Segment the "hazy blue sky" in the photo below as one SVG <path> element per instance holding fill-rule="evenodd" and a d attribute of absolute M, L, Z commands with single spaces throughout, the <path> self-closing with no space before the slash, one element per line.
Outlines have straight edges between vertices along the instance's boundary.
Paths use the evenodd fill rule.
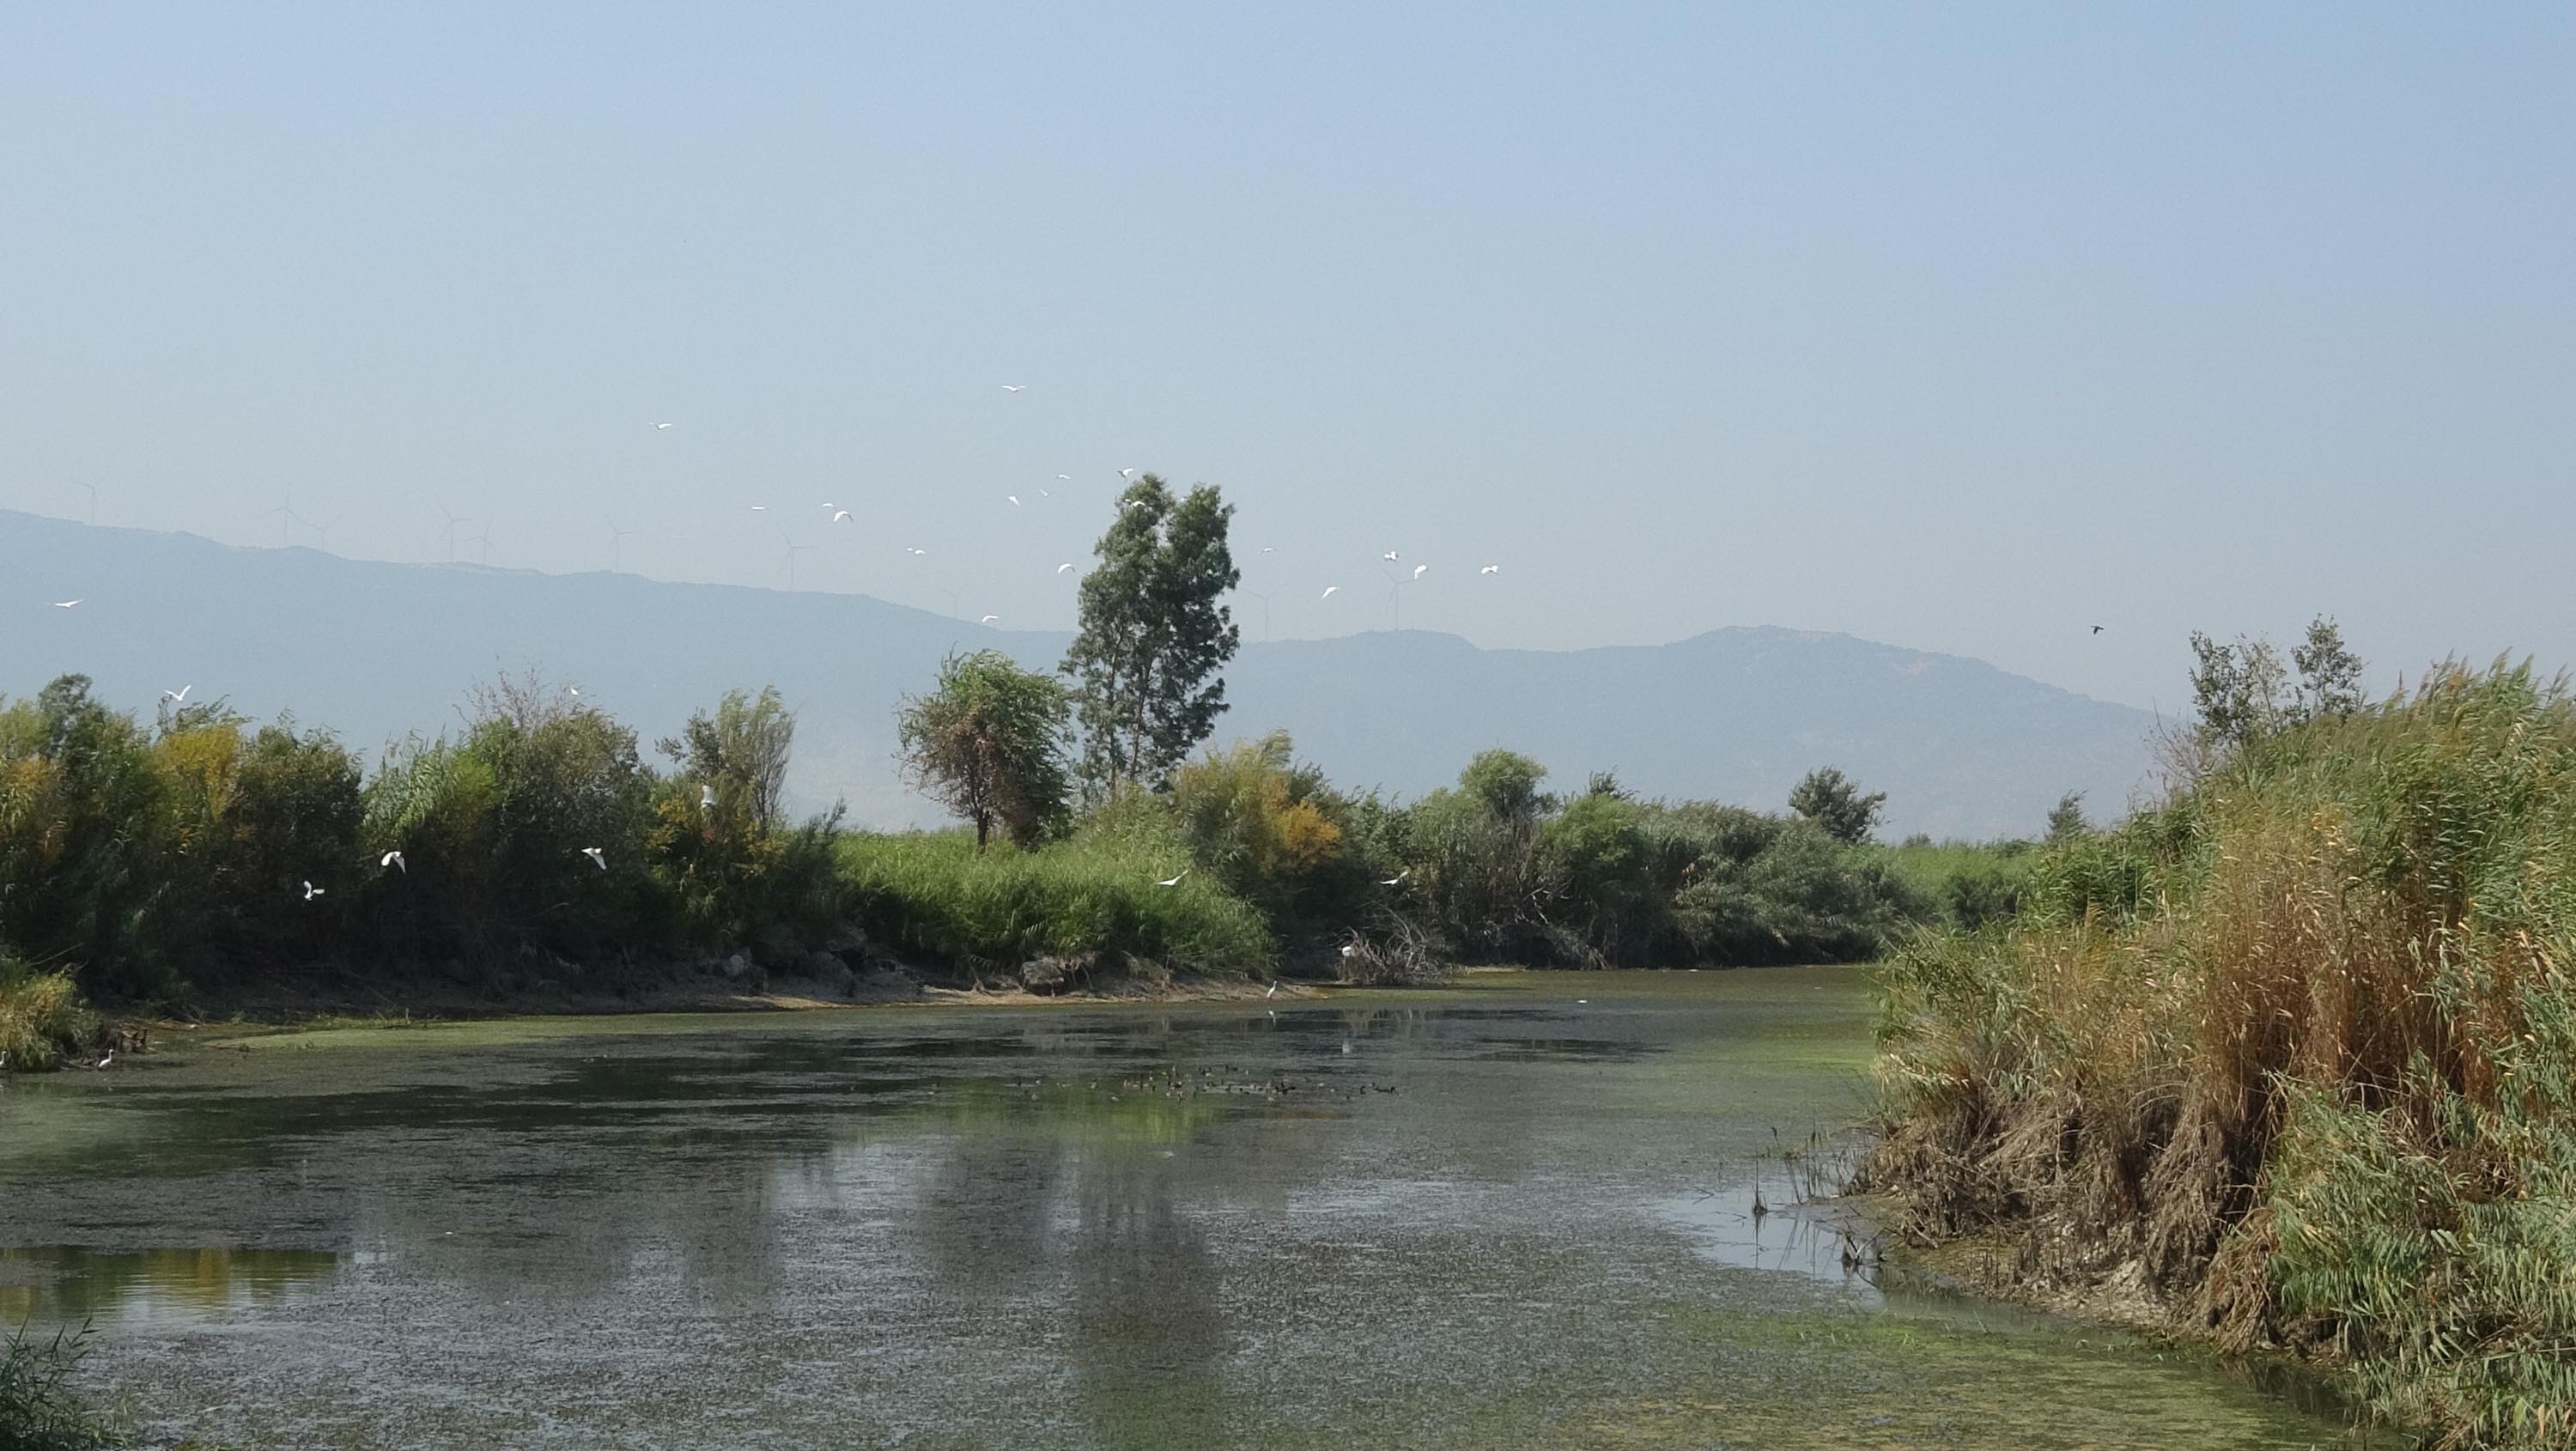
<path fill-rule="evenodd" d="M 2576 662 L 2576 163 L 2576 6 L 2516 6 L 1099 6 L 528 6 L 10 7 L 0 47 L 0 507 L 99 519 L 276 543 L 282 498 L 352 556 L 444 558 L 441 504 L 487 528 L 493 563 L 558 571 L 606 568 L 615 518 L 627 569 L 672 578 L 783 584 L 790 530 L 801 584 L 1058 627 L 1123 465 L 1221 484 L 1239 505 L 1238 550 L 1280 636 L 1385 626 L 1384 549 L 1433 568 L 1403 595 L 1403 621 L 1502 646 L 1662 641 L 1724 624 L 1784 623 L 1969 654 L 2111 699 L 2173 703 L 2187 630 L 2289 632 L 2325 609 L 2383 666 L 2514 648 Z"/>

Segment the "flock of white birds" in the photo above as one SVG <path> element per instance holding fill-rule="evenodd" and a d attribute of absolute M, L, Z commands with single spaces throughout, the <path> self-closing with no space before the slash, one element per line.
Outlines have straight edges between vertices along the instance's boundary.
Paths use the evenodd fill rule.
<path fill-rule="evenodd" d="M 824 501 L 819 507 L 829 525 L 856 523 L 851 511 L 833 501 Z M 1416 563 L 1409 575 L 1388 574 L 1390 589 L 1419 581 L 1431 570 L 1428 564 Z M 792 586 L 794 574 L 793 555 L 816 546 L 797 544 L 783 525 L 778 532 L 790 555 L 789 578 Z M 926 560 L 931 552 L 919 546 L 902 546 L 905 556 Z M 1317 598 L 1325 601 L 1342 592 L 1340 584 L 1325 584 Z M 1131 467 L 1114 470 L 1122 484 L 1133 482 L 1139 471 Z M 1478 576 L 1497 576 L 1503 571 L 1499 562 L 1480 565 Z M 1021 495 L 1006 492 L 1002 497 L 1012 508 L 1026 508 Z M 1074 572 L 1078 565 L 1065 561 L 1054 568 L 1058 577 Z M 1014 395 L 1027 391 L 1027 384 L 1002 384 L 1003 392 Z M 988 625 L 1000 624 L 1001 615 L 989 613 L 979 616 L 978 623 Z M 750 504 L 749 512 L 763 516 L 773 513 L 768 504 Z M 1381 558 L 1389 564 L 1399 563 L 1399 551 L 1387 550 Z M 654 431 L 670 431 L 675 425 L 667 420 L 653 423 Z M 1053 480 L 1063 483 L 1076 482 L 1072 474 L 1056 473 Z M 1053 498 L 1053 490 L 1041 487 L 1035 491 L 1040 498 Z M 1266 615 L 1267 596 L 1247 589 L 1243 592 L 1263 601 Z M 1258 552 L 1267 555 L 1275 551 L 1266 547 Z"/>
<path fill-rule="evenodd" d="M 1432 568 L 1428 563 L 1415 563 L 1409 575 L 1386 572 L 1390 590 L 1421 580 Z M 386 851 L 377 862 L 379 873 L 409 873 L 402 851 Z M 829 525 L 855 523 L 852 512 L 830 500 L 819 505 Z M 577 852 L 603 874 L 609 869 L 602 847 L 582 847 Z M 307 903 L 326 896 L 329 888 L 304 879 L 301 883 L 301 896 Z M 162 693 L 163 702 L 184 706 L 194 684 Z M 782 526 L 780 533 L 790 552 L 790 578 L 792 587 L 794 554 L 816 546 L 796 544 Z M 1176 888 L 1191 872 L 1186 868 L 1173 877 L 1153 881 L 1157 888 Z M 711 811 L 717 806 L 713 786 L 701 786 L 701 809 Z M 71 611 L 84 603 L 83 597 L 52 602 L 54 608 Z M 1381 557 L 1386 564 L 1401 566 L 1401 551 L 1389 548 Z M 1132 483 L 1138 471 L 1131 467 L 1114 471 L 1122 484 Z M 1488 562 L 1478 569 L 1479 576 L 1499 576 L 1502 565 Z M 1329 599 L 1342 591 L 1339 584 L 1325 584 L 1318 599 Z M 1053 572 L 1060 577 L 1076 571 L 1077 564 L 1070 561 L 1059 564 Z M 903 546 L 907 556 L 926 559 L 930 552 L 917 546 Z M 999 625 L 1002 616 L 987 612 L 979 617 L 978 624 Z M 1003 392 L 1016 395 L 1027 390 L 1026 384 L 1003 384 Z M 676 426 L 670 421 L 656 421 L 651 425 L 655 432 L 668 432 Z M 1013 508 L 1025 507 L 1017 494 L 1003 495 Z M 769 505 L 750 504 L 752 514 L 769 514 Z M 1058 482 L 1073 483 L 1073 475 L 1061 473 L 1054 475 Z M 618 540 L 634 531 L 619 529 L 610 525 Z M 1380 885 L 1393 887 L 1402 881 L 1405 873 Z M 1052 497 L 1052 490 L 1039 488 L 1040 497 Z M 1266 613 L 1267 596 L 1254 595 L 1263 601 Z M 460 521 L 450 516 L 449 527 Z M 1265 547 L 1262 554 L 1275 552 Z"/>

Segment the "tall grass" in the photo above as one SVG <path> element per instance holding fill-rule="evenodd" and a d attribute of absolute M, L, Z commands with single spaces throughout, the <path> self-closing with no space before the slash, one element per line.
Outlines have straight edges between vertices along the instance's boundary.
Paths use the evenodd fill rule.
<path fill-rule="evenodd" d="M 2253 740 L 2168 805 L 2109 833 L 2050 848 L 2036 863 L 2012 926 L 1924 939 L 1889 963 L 1884 1076 L 1890 1121 L 1870 1173 L 1902 1198 L 1905 1229 L 1928 1238 L 1998 1226 L 2014 1237 L 2023 1274 L 2041 1282 L 2119 1278 L 2160 1293 L 2180 1316 L 2236 1346 L 2274 1340 L 2338 1353 L 2365 1405 L 2384 1419 L 2437 1428 L 2455 1445 L 2564 1446 L 2576 1437 L 2576 975 L 2576 709 L 2563 684 L 2504 666 L 2439 670 L 2409 698 Z"/>
<path fill-rule="evenodd" d="M 1189 866 L 1187 849 L 1105 829 L 1029 851 L 999 843 L 979 851 L 969 830 L 932 833 L 854 834 L 840 842 L 840 860 L 870 934 L 911 957 L 979 976 L 995 972 L 1017 977 L 1031 963 L 1047 958 L 1094 976 L 1256 973 L 1273 960 L 1273 941 L 1260 913 L 1205 875 L 1194 873 L 1172 888 L 1154 885 Z"/>
<path fill-rule="evenodd" d="M 37 971 L 0 951 L 0 1071 L 45 1071 L 60 1067 L 67 1058 L 90 1049 L 101 1041 L 103 1025 L 99 1017 L 86 1006 L 69 974 Z"/>
<path fill-rule="evenodd" d="M 108 1426 L 85 1407 L 69 1386 L 70 1373 L 86 1349 L 88 1329 L 36 1339 L 22 1325 L 0 1351 L 0 1451 L 97 1451 L 123 1443 Z"/>

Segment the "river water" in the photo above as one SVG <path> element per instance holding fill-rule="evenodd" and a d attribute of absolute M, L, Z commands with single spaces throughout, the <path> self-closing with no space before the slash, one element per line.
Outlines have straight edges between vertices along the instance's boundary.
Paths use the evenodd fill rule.
<path fill-rule="evenodd" d="M 1790 1206 L 1842 1154 L 1865 1107 L 1871 1004 L 1855 969 L 1472 977 L 1458 988 L 1246 1005 L 867 1010 L 753 1017 L 564 1020 L 307 1033 L 191 1046 L 0 1088 L 0 1321 L 95 1325 L 82 1380 L 155 1442 L 195 1435 L 237 1446 L 1567 1447 L 2303 1447 L 2335 1444 L 2337 1427 L 2196 1359 L 2060 1322 L 1872 1287 L 1826 1218 Z"/>

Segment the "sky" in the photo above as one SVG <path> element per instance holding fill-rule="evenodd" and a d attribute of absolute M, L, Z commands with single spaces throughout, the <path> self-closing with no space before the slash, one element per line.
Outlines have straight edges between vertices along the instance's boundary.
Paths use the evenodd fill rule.
<path fill-rule="evenodd" d="M 786 586 L 838 590 L 1029 628 L 1071 625 L 1075 579 L 1128 467 L 1219 486 L 1233 503 L 1246 639 L 1427 627 L 1510 648 L 1655 643 L 1726 625 L 1781 624 L 1969 655 L 2104 699 L 2172 708 L 2194 630 L 2289 637 L 2329 612 L 2386 683 L 2446 655 L 2576 664 L 2576 597 L 2558 566 L 2576 511 L 2576 6 L 1446 5 L 11 6 L 0 38 L 0 507 L 355 556 Z"/>

